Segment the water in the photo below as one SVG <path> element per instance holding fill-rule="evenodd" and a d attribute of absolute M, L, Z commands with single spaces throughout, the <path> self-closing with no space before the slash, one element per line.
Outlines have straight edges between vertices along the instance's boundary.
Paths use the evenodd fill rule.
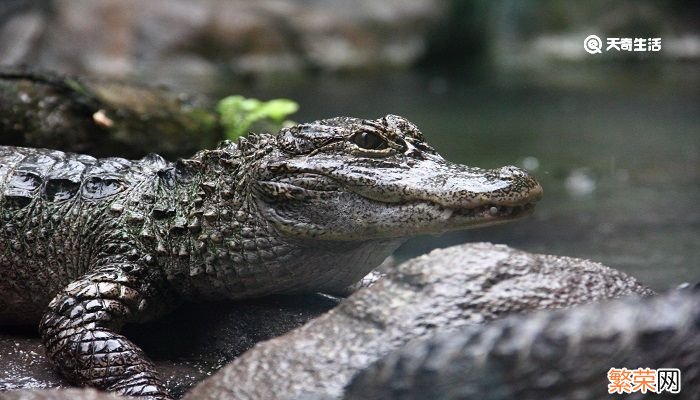
<path fill-rule="evenodd" d="M 412 240 L 396 252 L 403 259 L 440 247 L 471 241 L 489 241 L 506 244 L 529 251 L 586 258 L 626 271 L 652 287 L 661 290 L 700 280 L 700 87 L 700 69 L 681 64 L 634 71 L 626 64 L 614 70 L 604 68 L 536 76 L 494 76 L 477 83 L 460 77 L 445 78 L 435 74 L 393 73 L 382 76 L 337 77 L 237 89 L 251 96 L 293 98 L 301 103 L 301 111 L 294 119 L 304 121 L 339 115 L 373 118 L 389 113 L 403 115 L 416 123 L 433 146 L 449 160 L 474 166 L 493 167 L 509 164 L 531 167 L 545 189 L 545 196 L 532 217 L 511 224 Z"/>

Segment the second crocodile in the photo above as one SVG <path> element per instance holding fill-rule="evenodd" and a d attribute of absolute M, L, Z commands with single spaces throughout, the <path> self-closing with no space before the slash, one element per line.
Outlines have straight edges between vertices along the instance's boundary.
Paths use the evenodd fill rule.
<path fill-rule="evenodd" d="M 0 146 L 0 323 L 39 323 L 47 354 L 70 381 L 123 394 L 163 399 L 169 398 L 153 366 L 138 347 L 118 332 L 124 323 L 145 321 L 166 313 L 182 301 L 256 297 L 274 293 L 339 292 L 361 279 L 408 237 L 424 233 L 436 233 L 507 221 L 529 213 L 543 192 L 537 181 L 516 167 L 487 170 L 449 163 L 426 144 L 420 131 L 405 118 L 390 115 L 377 120 L 333 118 L 282 130 L 278 135 L 256 135 L 171 163 L 154 154 L 134 162 L 118 158 L 100 159 L 55 151 Z"/>

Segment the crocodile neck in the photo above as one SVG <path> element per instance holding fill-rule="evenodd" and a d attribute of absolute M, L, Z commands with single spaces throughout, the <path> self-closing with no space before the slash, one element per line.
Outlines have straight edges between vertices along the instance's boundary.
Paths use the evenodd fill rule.
<path fill-rule="evenodd" d="M 251 186 L 242 168 L 251 164 L 251 159 L 246 163 L 240 162 L 247 157 L 239 153 L 234 157 L 228 152 L 205 150 L 188 159 L 183 159 L 158 171 L 157 200 L 153 207 L 154 215 L 164 217 L 154 219 L 151 230 L 157 238 L 154 244 L 154 250 L 171 283 L 184 298 L 201 299 L 243 298 L 260 296 L 272 293 L 294 293 L 314 291 L 338 292 L 360 280 L 395 250 L 407 238 L 375 239 L 362 241 L 352 240 L 319 240 L 312 238 L 287 237 L 266 220 L 261 218 L 257 203 L 246 188 Z"/>

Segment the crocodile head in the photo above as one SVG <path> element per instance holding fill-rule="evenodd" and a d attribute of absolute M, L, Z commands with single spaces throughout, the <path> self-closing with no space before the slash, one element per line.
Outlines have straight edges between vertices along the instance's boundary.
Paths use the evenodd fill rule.
<path fill-rule="evenodd" d="M 369 120 L 342 117 L 324 120 L 283 129 L 276 138 L 279 150 L 262 161 L 255 183 L 258 210 L 283 233 L 296 237 L 319 240 L 348 241 L 401 238 L 426 233 L 439 233 L 509 221 L 530 213 L 534 204 L 542 195 L 542 189 L 538 182 L 521 169 L 511 166 L 494 169 L 482 169 L 448 162 L 424 141 L 423 135 L 414 124 L 399 116 L 389 115 L 381 119 Z"/>

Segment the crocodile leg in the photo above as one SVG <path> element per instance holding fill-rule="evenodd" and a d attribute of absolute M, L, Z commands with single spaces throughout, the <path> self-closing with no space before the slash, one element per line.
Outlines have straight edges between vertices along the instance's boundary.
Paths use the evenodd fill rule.
<path fill-rule="evenodd" d="M 158 308 L 163 302 L 153 307 L 150 300 L 158 298 L 162 300 L 163 292 L 156 283 L 161 281 L 152 276 L 143 276 L 147 270 L 136 265 L 126 265 L 121 262 L 118 266 L 110 265 L 98 268 L 70 284 L 52 300 L 40 324 L 41 335 L 48 355 L 63 374 L 71 381 L 128 396 L 142 396 L 152 399 L 170 399 L 152 363 L 136 345 L 117 332 L 125 322 L 140 321 L 162 313 Z"/>

